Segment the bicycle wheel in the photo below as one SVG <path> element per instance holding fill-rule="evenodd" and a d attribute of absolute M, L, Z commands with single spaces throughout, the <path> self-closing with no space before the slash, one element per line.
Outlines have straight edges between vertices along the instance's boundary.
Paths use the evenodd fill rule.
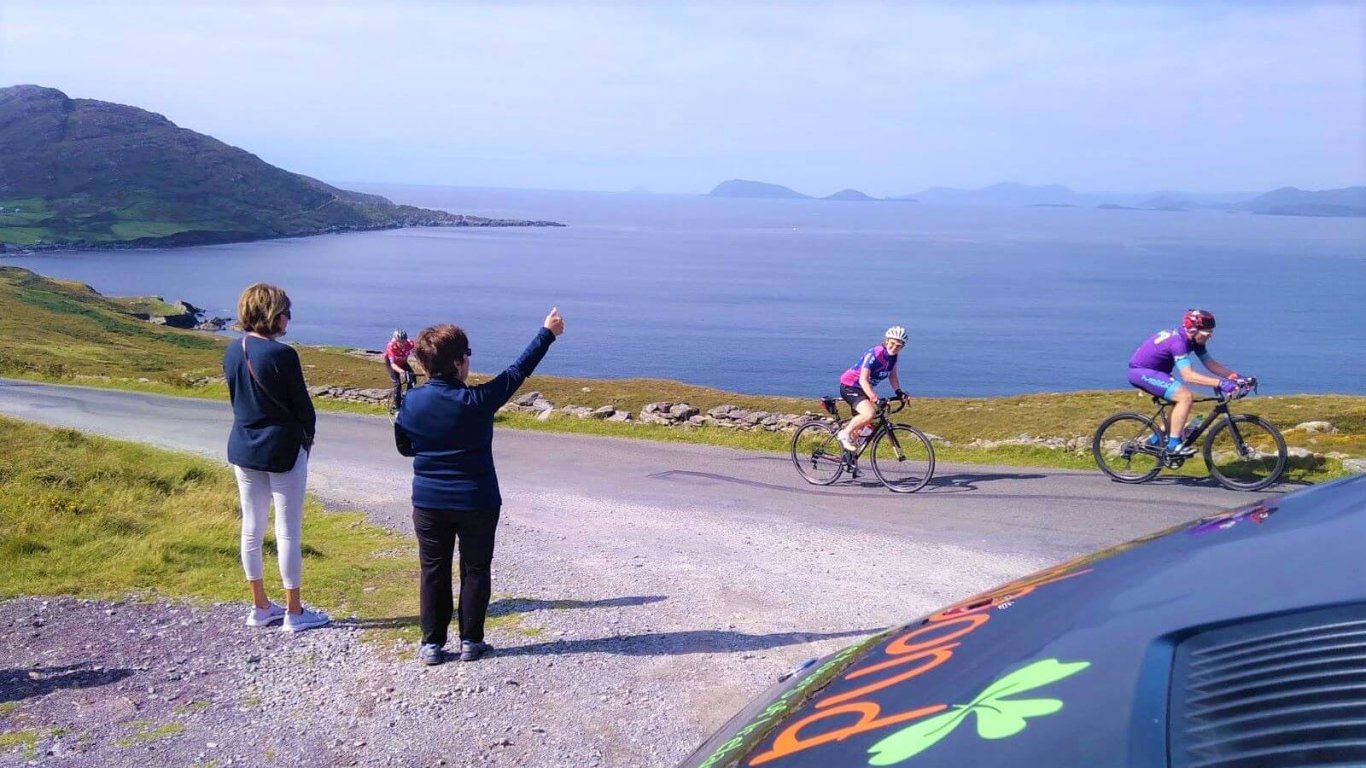
<path fill-rule="evenodd" d="M 871 465 L 879 480 L 891 491 L 901 493 L 912 493 L 924 487 L 932 478 L 935 465 L 934 451 L 930 440 L 918 430 L 906 425 L 891 425 L 888 430 L 878 433 L 871 447 Z"/>
<path fill-rule="evenodd" d="M 1092 452 L 1099 469 L 1114 480 L 1125 483 L 1142 483 L 1156 476 L 1162 468 L 1159 456 L 1165 436 L 1150 419 L 1135 413 L 1119 413 L 1108 418 L 1097 428 L 1092 441 Z"/>
<path fill-rule="evenodd" d="M 1211 428 L 1204 443 L 1202 456 L 1212 476 L 1225 487 L 1235 490 L 1259 490 L 1276 482 L 1284 472 L 1287 462 L 1287 450 L 1283 437 L 1273 425 L 1261 418 L 1249 415 L 1236 415 L 1221 420 Z"/>
<path fill-rule="evenodd" d="M 836 437 L 836 428 L 824 422 L 812 422 L 802 426 L 794 433 L 791 443 L 791 458 L 798 472 L 808 483 L 816 485 L 828 485 L 836 481 L 844 471 L 843 450 Z"/>

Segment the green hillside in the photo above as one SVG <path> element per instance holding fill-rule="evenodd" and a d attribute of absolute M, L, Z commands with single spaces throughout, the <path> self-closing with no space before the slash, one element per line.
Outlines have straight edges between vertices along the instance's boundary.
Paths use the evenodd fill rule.
<path fill-rule="evenodd" d="M 29 85 L 0 88 L 0 218 L 0 246 L 35 247 L 165 246 L 237 241 L 341 231 L 416 226 L 552 225 L 548 222 L 495 220 L 394 204 L 382 197 L 351 192 L 273 166 L 248 152 L 178 126 L 162 116 L 138 108 L 89 99 L 71 99 L 58 90 Z"/>

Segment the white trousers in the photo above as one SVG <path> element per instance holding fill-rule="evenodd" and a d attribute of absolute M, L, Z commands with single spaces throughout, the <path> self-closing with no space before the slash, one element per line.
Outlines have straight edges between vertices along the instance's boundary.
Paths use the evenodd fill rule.
<path fill-rule="evenodd" d="M 300 588 L 301 568 L 301 526 L 307 480 L 308 453 L 301 449 L 294 467 L 289 472 L 277 473 L 242 468 L 234 465 L 241 503 L 241 559 L 247 581 L 263 579 L 262 543 L 267 523 L 267 512 L 273 502 L 275 513 L 275 533 L 279 568 L 284 588 L 295 589 Z"/>

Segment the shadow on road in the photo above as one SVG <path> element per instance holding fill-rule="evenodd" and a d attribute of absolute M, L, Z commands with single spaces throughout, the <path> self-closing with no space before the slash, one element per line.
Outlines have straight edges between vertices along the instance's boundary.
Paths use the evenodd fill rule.
<path fill-rule="evenodd" d="M 572 599 L 548 600 L 525 598 L 505 598 L 490 603 L 488 614 L 491 617 L 518 614 L 547 609 L 570 609 L 639 606 L 663 601 L 669 598 L 662 595 L 648 595 L 611 598 L 595 600 L 576 600 Z"/>
<path fill-rule="evenodd" d="M 700 653 L 729 653 L 760 650 L 830 639 L 862 637 L 881 630 L 875 629 L 825 633 L 792 632 L 755 635 L 732 631 L 710 630 L 699 630 L 631 635 L 622 635 L 589 639 L 559 640 L 497 649 L 496 654 L 500 656 L 533 655 L 558 655 L 582 653 L 603 653 L 632 656 L 681 655 Z"/>
<path fill-rule="evenodd" d="M 647 595 L 610 598 L 595 600 L 548 600 L 528 598 L 503 598 L 490 603 L 487 616 L 493 618 L 528 613 L 539 610 L 620 607 L 638 606 L 664 601 L 668 597 L 660 595 Z M 342 619 L 332 622 L 336 626 L 353 627 L 361 629 L 393 629 L 419 625 L 419 617 L 415 615 L 407 615 L 381 618 Z"/>
<path fill-rule="evenodd" d="M 1166 487 L 1182 487 L 1216 489 L 1224 489 L 1223 485 L 1210 476 L 1199 477 L 1180 475 L 1161 475 L 1140 485 Z M 1313 484 L 1301 481 L 1282 481 L 1259 491 L 1245 492 L 1253 495 L 1281 494 L 1308 487 Z"/>
<path fill-rule="evenodd" d="M 851 492 L 841 493 L 836 488 L 884 488 L 870 473 L 854 480 L 843 479 L 833 486 L 811 486 L 807 485 L 793 486 L 746 479 L 721 474 L 683 470 L 670 470 L 647 475 L 648 479 L 691 481 L 711 481 L 715 483 L 726 483 L 796 494 L 823 496 L 844 496 L 854 498 L 864 497 L 865 494 Z M 799 478 L 795 482 L 803 482 Z"/>
<path fill-rule="evenodd" d="M 649 479 L 708 481 L 741 485 L 803 495 L 865 497 L 862 493 L 840 492 L 840 489 L 886 489 L 867 469 L 859 477 L 851 480 L 846 476 L 830 486 L 788 485 L 741 478 L 723 474 L 682 470 L 669 470 L 648 475 Z M 1035 480 L 1048 478 L 1046 474 L 1004 473 L 957 473 L 933 477 L 927 486 L 915 495 L 938 495 L 976 491 L 982 483 L 999 481 Z"/>
<path fill-rule="evenodd" d="M 57 690 L 68 689 L 90 688 L 118 682 L 132 675 L 132 669 L 95 669 L 83 664 L 52 667 L 40 667 L 17 669 L 0 669 L 0 702 L 18 701 L 35 696 L 41 696 Z"/>
<path fill-rule="evenodd" d="M 936 474 L 919 493 L 936 495 L 950 493 L 977 491 L 982 483 L 1004 480 L 1008 481 L 1045 479 L 1049 476 L 1042 474 L 1000 473 L 957 473 L 942 475 Z"/>

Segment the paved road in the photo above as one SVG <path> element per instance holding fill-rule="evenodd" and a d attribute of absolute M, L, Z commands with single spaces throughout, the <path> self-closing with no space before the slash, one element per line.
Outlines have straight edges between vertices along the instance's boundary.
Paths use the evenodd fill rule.
<path fill-rule="evenodd" d="M 801 482 L 785 457 L 723 448 L 504 429 L 498 431 L 494 449 L 503 491 L 513 514 L 556 514 L 555 510 L 518 506 L 517 501 L 554 493 L 675 511 L 703 509 L 779 524 L 786 520 L 904 535 L 913 539 L 1057 560 L 1251 500 L 1252 495 L 1227 491 L 1208 481 L 1166 477 L 1138 487 L 1112 483 L 1097 472 L 942 464 L 930 486 L 915 495 L 897 495 L 884 491 L 870 475 L 821 489 Z M 0 379 L 0 414 L 223 459 L 231 411 L 221 402 Z M 310 467 L 310 488 L 330 504 L 364 508 L 377 520 L 399 530 L 410 530 L 406 497 L 410 463 L 394 451 L 389 424 L 381 417 L 320 412 L 317 444 Z"/>
<path fill-rule="evenodd" d="M 1257 498 L 1188 479 L 1161 480 L 1138 487 L 1112 483 L 1098 473 L 943 464 L 933 484 L 915 495 L 893 495 L 871 481 L 812 487 L 799 480 L 786 457 L 711 447 L 501 429 L 494 445 L 505 502 L 494 572 L 496 603 L 515 607 L 517 624 L 491 628 L 490 639 L 500 651 L 478 665 L 446 665 L 427 675 L 413 664 L 368 657 L 316 671 L 328 690 L 349 690 L 365 702 L 382 686 L 417 695 L 443 685 L 499 685 L 505 679 L 535 681 L 515 695 L 498 694 L 508 722 L 535 722 L 496 765 L 671 765 L 794 662 L 841 647 L 860 634 L 904 621 L 1045 565 Z M 226 403 L 0 380 L 0 414 L 222 458 L 231 414 Z M 322 412 L 309 487 L 332 506 L 364 509 L 376 523 L 409 531 L 409 463 L 395 452 L 387 419 Z M 481 749 L 483 716 L 402 717 L 406 729 L 393 730 L 394 715 L 364 707 L 337 726 L 322 715 L 300 733 L 345 729 L 345 738 L 417 765 L 437 753 L 460 765 L 456 744 Z M 329 764 L 327 755 L 300 767 Z"/>

